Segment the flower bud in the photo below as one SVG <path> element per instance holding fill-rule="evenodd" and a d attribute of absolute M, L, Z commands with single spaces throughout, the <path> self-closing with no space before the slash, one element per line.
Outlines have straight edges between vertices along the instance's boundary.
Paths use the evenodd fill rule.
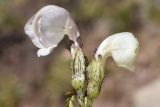
<path fill-rule="evenodd" d="M 26 24 L 24 28 L 25 32 L 30 38 L 35 46 L 41 49 L 37 52 L 38 56 L 45 56 L 49 54 L 56 46 L 57 48 L 58 43 L 63 39 L 64 35 L 68 35 L 69 39 L 73 41 L 76 45 L 77 43 L 76 41 L 79 36 L 79 33 L 77 28 L 76 25 L 68 12 L 63 8 L 53 5 L 48 5 L 39 10 L 34 16 L 32 16 Z"/>
<path fill-rule="evenodd" d="M 111 36 L 110 36 L 103 41 L 102 42 L 98 48 L 95 55 L 95 56 L 97 60 L 99 56 L 103 56 L 102 57 L 103 62 L 105 62 L 108 57 L 111 56 L 112 56 L 114 60 L 118 66 L 123 67 L 131 71 L 134 71 L 134 64 L 138 51 L 139 47 L 139 43 L 132 33 L 126 32 L 121 32 L 123 33 L 118 33 Z"/>

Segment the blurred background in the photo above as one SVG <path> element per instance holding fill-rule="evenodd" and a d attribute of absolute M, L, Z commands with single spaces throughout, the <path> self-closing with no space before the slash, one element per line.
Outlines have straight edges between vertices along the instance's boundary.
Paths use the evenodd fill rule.
<path fill-rule="evenodd" d="M 94 56 L 95 50 L 103 39 L 112 34 L 127 31 L 132 32 L 138 39 L 140 43 L 140 51 L 136 61 L 136 72 L 130 72 L 124 69 L 117 67 L 114 61 L 110 58 L 107 60 L 105 69 L 106 71 L 106 76 L 103 83 L 100 95 L 94 102 L 94 107 L 160 107 L 160 30 L 160 0 L 0 0 L 0 107 L 65 107 L 66 101 L 65 93 L 73 89 L 72 88 L 70 83 L 71 79 L 70 62 L 71 57 L 69 52 L 63 43 L 58 46 L 49 56 L 38 58 L 36 54 L 37 48 L 33 45 L 31 41 L 24 33 L 24 26 L 28 19 L 41 8 L 46 5 L 51 4 L 60 6 L 66 9 L 70 12 L 76 23 L 81 34 L 81 41 L 83 45 L 83 49 L 89 60 L 90 61 Z"/>

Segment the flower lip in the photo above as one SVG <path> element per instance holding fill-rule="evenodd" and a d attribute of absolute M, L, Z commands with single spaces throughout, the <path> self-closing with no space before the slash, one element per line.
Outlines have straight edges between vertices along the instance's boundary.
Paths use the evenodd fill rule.
<path fill-rule="evenodd" d="M 69 39 L 73 41 L 74 41 L 75 44 L 77 44 L 77 39 L 80 35 L 79 36 L 79 32 L 75 23 L 71 17 L 68 11 L 61 7 L 60 7 L 53 5 L 48 5 L 39 10 L 34 16 L 32 16 L 26 24 L 24 28 L 25 32 L 30 38 L 35 46 L 41 49 L 42 47 L 43 49 L 48 51 L 46 53 L 50 53 L 59 43 L 64 37 L 65 34 L 68 35 Z M 42 53 L 40 56 L 43 56 L 44 51 L 40 51 L 37 53 Z M 50 50 L 47 50 L 48 49 Z"/>
<path fill-rule="evenodd" d="M 102 60 L 103 64 L 104 64 L 107 58 L 111 56 L 112 56 L 114 61 L 115 61 L 118 66 L 123 67 L 130 70 L 131 71 L 135 70 L 134 69 L 134 64 L 138 51 L 137 51 L 139 47 L 139 45 L 138 41 L 134 36 L 132 33 L 128 32 L 121 32 L 123 33 L 118 33 L 110 36 L 104 40 L 102 42 L 98 48 L 95 55 L 96 60 L 100 54 L 102 56 Z"/>

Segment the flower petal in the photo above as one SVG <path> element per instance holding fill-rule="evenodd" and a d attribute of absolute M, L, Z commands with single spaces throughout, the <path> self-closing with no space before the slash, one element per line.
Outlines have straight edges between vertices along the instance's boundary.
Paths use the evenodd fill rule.
<path fill-rule="evenodd" d="M 50 5 L 43 8 L 36 14 L 35 18 L 35 22 L 34 26 L 36 33 L 40 40 L 46 48 L 47 47 L 54 45 L 57 45 L 63 38 L 66 33 L 69 37 L 69 39 L 74 41 L 75 43 L 77 39 L 79 35 L 79 34 L 78 30 L 74 22 L 67 11 L 63 8 L 57 6 L 51 5 Z"/>
<path fill-rule="evenodd" d="M 74 41 L 75 43 L 77 39 L 80 35 L 76 25 L 75 24 L 72 18 L 70 17 L 68 17 L 65 27 L 65 29 L 64 33 L 68 35 L 70 40 Z"/>
<path fill-rule="evenodd" d="M 44 48 L 44 46 L 40 43 L 39 39 L 36 35 L 33 28 L 33 24 L 35 16 L 35 15 L 31 17 L 25 25 L 24 30 L 25 32 L 29 37 L 32 41 L 35 46 L 39 48 Z"/>
<path fill-rule="evenodd" d="M 74 41 L 74 44 L 77 44 L 77 39 L 79 36 L 79 32 L 76 26 L 76 25 L 73 20 L 70 16 L 70 14 L 63 8 L 53 5 L 49 5 L 47 6 L 46 6 L 41 9 L 31 18 L 29 20 L 25 26 L 25 33 L 31 38 L 33 43 L 39 48 L 43 48 L 42 51 L 43 49 L 42 53 L 44 53 L 43 51 L 48 49 L 49 47 L 53 47 L 58 45 L 61 40 L 63 39 L 65 34 L 67 34 L 68 35 L 70 40 Z M 41 49 L 40 52 L 41 54 Z M 46 53 L 48 53 L 47 51 Z"/>
<path fill-rule="evenodd" d="M 43 8 L 37 13 L 36 17 L 37 21 L 39 17 L 38 29 L 39 28 L 37 32 L 39 32 L 38 35 L 42 43 L 47 47 L 54 45 L 56 45 L 63 39 L 64 35 L 64 27 L 68 17 L 68 12 L 62 8 L 55 6 L 50 6 L 52 5 L 48 6 L 47 6 Z"/>
<path fill-rule="evenodd" d="M 139 46 L 139 44 L 137 40 L 133 35 L 132 33 L 126 32 L 121 32 L 123 33 L 118 33 L 111 36 L 107 38 L 102 42 L 97 50 L 96 54 L 95 55 L 95 56 L 97 59 L 99 55 L 101 55 L 104 62 L 105 62 L 106 58 L 110 56 L 112 56 L 117 65 L 125 68 L 131 70 L 129 71 L 133 71 L 134 69 L 134 65 L 135 59 L 137 55 Z"/>
<path fill-rule="evenodd" d="M 50 54 L 56 46 L 53 47 L 43 48 L 42 48 L 37 51 L 37 55 L 38 57 L 42 56 L 46 56 Z"/>

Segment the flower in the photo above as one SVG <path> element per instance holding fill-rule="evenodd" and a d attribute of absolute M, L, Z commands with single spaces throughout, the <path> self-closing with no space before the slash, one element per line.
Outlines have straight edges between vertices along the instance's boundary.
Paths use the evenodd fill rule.
<path fill-rule="evenodd" d="M 39 48 L 38 52 L 37 53 L 38 57 L 43 56 L 45 56 L 51 53 L 54 48 L 57 47 L 58 43 L 63 39 L 64 35 L 68 35 L 69 39 L 73 41 L 76 45 L 77 43 L 77 41 L 76 41 L 79 36 L 79 32 L 74 21 L 73 20 L 70 16 L 69 12 L 67 11 L 63 8 L 53 5 L 48 5 L 39 10 L 38 12 L 29 19 L 24 28 L 25 32 L 30 38 L 35 46 Z"/>
<path fill-rule="evenodd" d="M 112 56 L 114 61 L 115 61 L 118 66 L 123 67 L 131 71 L 134 71 L 134 65 L 135 59 L 137 55 L 139 47 L 139 43 L 137 39 L 136 39 L 132 33 L 128 32 L 121 32 L 123 33 L 118 33 L 110 36 L 104 40 L 102 42 L 98 48 L 95 54 L 95 58 L 98 59 L 100 55 L 102 57 L 102 61 L 105 62 L 106 59 L 110 56 Z"/>

